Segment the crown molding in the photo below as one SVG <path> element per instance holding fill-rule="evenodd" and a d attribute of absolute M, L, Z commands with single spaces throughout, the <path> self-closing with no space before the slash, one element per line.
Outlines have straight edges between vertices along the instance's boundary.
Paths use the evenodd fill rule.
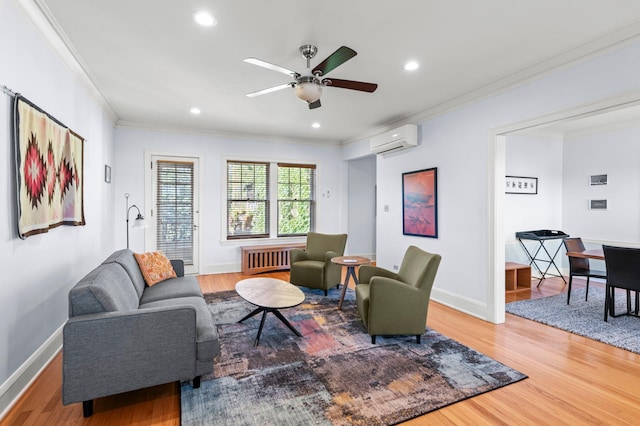
<path fill-rule="evenodd" d="M 640 40 L 640 20 L 636 20 L 630 24 L 611 32 L 541 61 L 523 68 L 516 72 L 507 75 L 491 83 L 487 84 L 438 104 L 419 113 L 396 120 L 385 128 L 389 128 L 405 124 L 418 124 L 459 108 L 478 102 L 532 81 L 538 80 L 553 73 L 615 50 L 634 42 Z M 364 139 L 366 135 L 362 137 L 348 139 L 344 144 L 352 143 Z"/>
<path fill-rule="evenodd" d="M 282 136 L 260 134 L 256 133 L 245 133 L 225 131 L 201 129 L 178 127 L 159 127 L 137 122 L 119 120 L 116 124 L 116 128 L 127 128 L 137 130 L 157 131 L 163 133 L 171 133 L 188 134 L 209 136 L 232 139 L 236 139 L 266 141 L 295 144 L 318 145 L 325 146 L 330 145 L 340 147 L 341 143 L 335 140 L 301 137 L 297 138 Z"/>
<path fill-rule="evenodd" d="M 98 88 L 95 82 L 95 78 L 78 53 L 45 3 L 41 0 L 16 0 L 17 4 L 21 7 L 23 11 L 43 37 L 46 42 L 60 58 L 73 74 L 88 90 L 91 97 L 96 100 L 115 124 L 119 118 L 112 107 Z"/>

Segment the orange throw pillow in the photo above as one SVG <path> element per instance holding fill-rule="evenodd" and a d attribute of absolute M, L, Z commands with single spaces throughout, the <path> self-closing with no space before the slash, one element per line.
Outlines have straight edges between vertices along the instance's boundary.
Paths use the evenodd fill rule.
<path fill-rule="evenodd" d="M 175 278 L 176 274 L 169 260 L 162 251 L 156 251 L 142 254 L 134 253 L 134 255 L 140 268 L 146 283 L 150 286 L 170 278 Z"/>

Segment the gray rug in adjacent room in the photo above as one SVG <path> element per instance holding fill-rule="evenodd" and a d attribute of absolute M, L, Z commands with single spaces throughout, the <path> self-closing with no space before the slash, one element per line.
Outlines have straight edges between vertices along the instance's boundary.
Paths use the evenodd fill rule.
<path fill-rule="evenodd" d="M 232 292 L 217 293 L 206 296 L 209 305 L 219 325 L 222 353 L 214 364 L 214 374 L 204 377 L 200 389 L 193 389 L 190 384 L 183 384 L 181 391 L 182 425 L 323 425 L 342 424 L 381 425 L 394 424 L 524 379 L 525 375 L 431 330 L 422 335 L 422 344 L 416 344 L 414 336 L 378 338 L 378 343 L 373 345 L 361 322 L 351 290 L 341 312 L 337 308 L 338 291 L 333 290 L 327 298 L 319 292 L 306 291 L 306 301 L 301 306 L 281 311 L 302 334 L 302 339 L 296 336 L 271 314 L 267 318 L 258 348 L 253 346 L 260 320 L 259 315 L 240 324 L 235 322 L 253 308 Z"/>
<path fill-rule="evenodd" d="M 623 349 L 640 354 L 640 318 L 625 316 L 614 318 L 609 317 L 608 322 L 604 322 L 604 308 L 605 290 L 601 288 L 590 288 L 588 301 L 585 301 L 585 289 L 572 290 L 570 306 L 566 304 L 567 297 L 566 293 L 548 297 L 508 303 L 506 307 L 506 312 L 551 326 Z M 626 293 L 616 293 L 616 313 L 626 312 Z M 632 307 L 634 303 L 634 297 L 632 293 Z"/>

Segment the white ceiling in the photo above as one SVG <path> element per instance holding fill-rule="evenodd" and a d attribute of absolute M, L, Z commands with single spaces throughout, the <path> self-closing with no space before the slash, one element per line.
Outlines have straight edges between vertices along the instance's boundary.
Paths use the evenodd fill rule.
<path fill-rule="evenodd" d="M 341 142 L 367 137 L 397 124 L 427 116 L 489 94 L 640 35 L 640 0 L 401 0 L 397 1 L 339 0 L 312 1 L 302 0 L 165 0 L 161 1 L 123 0 L 34 0 L 65 42 L 117 117 L 119 125 L 297 139 Z M 378 90 L 372 94 L 330 87 L 324 90 L 321 109 L 310 110 L 288 89 L 249 99 L 244 94 L 288 82 L 288 76 L 242 62 L 252 56 L 302 73 L 306 65 L 297 48 L 307 42 L 319 47 L 312 67 L 344 44 L 359 54 L 330 73 L 329 77 L 378 83 Z M 219 24 L 211 28 L 197 27 L 192 20 L 192 12 L 203 9 L 213 12 Z M 402 65 L 410 59 L 421 63 L 416 72 L 406 72 Z M 198 117 L 188 112 L 193 106 L 203 110 Z M 322 124 L 318 130 L 311 127 L 313 121 Z"/>

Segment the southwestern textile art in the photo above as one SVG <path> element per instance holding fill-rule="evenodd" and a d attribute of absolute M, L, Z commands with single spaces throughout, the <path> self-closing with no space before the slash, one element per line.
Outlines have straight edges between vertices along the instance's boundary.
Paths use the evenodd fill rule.
<path fill-rule="evenodd" d="M 16 95 L 14 105 L 14 136 L 16 147 L 18 218 L 18 231 L 20 238 L 46 232 L 50 229 L 62 225 L 80 226 L 85 225 L 83 202 L 83 151 L 84 139 L 20 95 Z"/>

